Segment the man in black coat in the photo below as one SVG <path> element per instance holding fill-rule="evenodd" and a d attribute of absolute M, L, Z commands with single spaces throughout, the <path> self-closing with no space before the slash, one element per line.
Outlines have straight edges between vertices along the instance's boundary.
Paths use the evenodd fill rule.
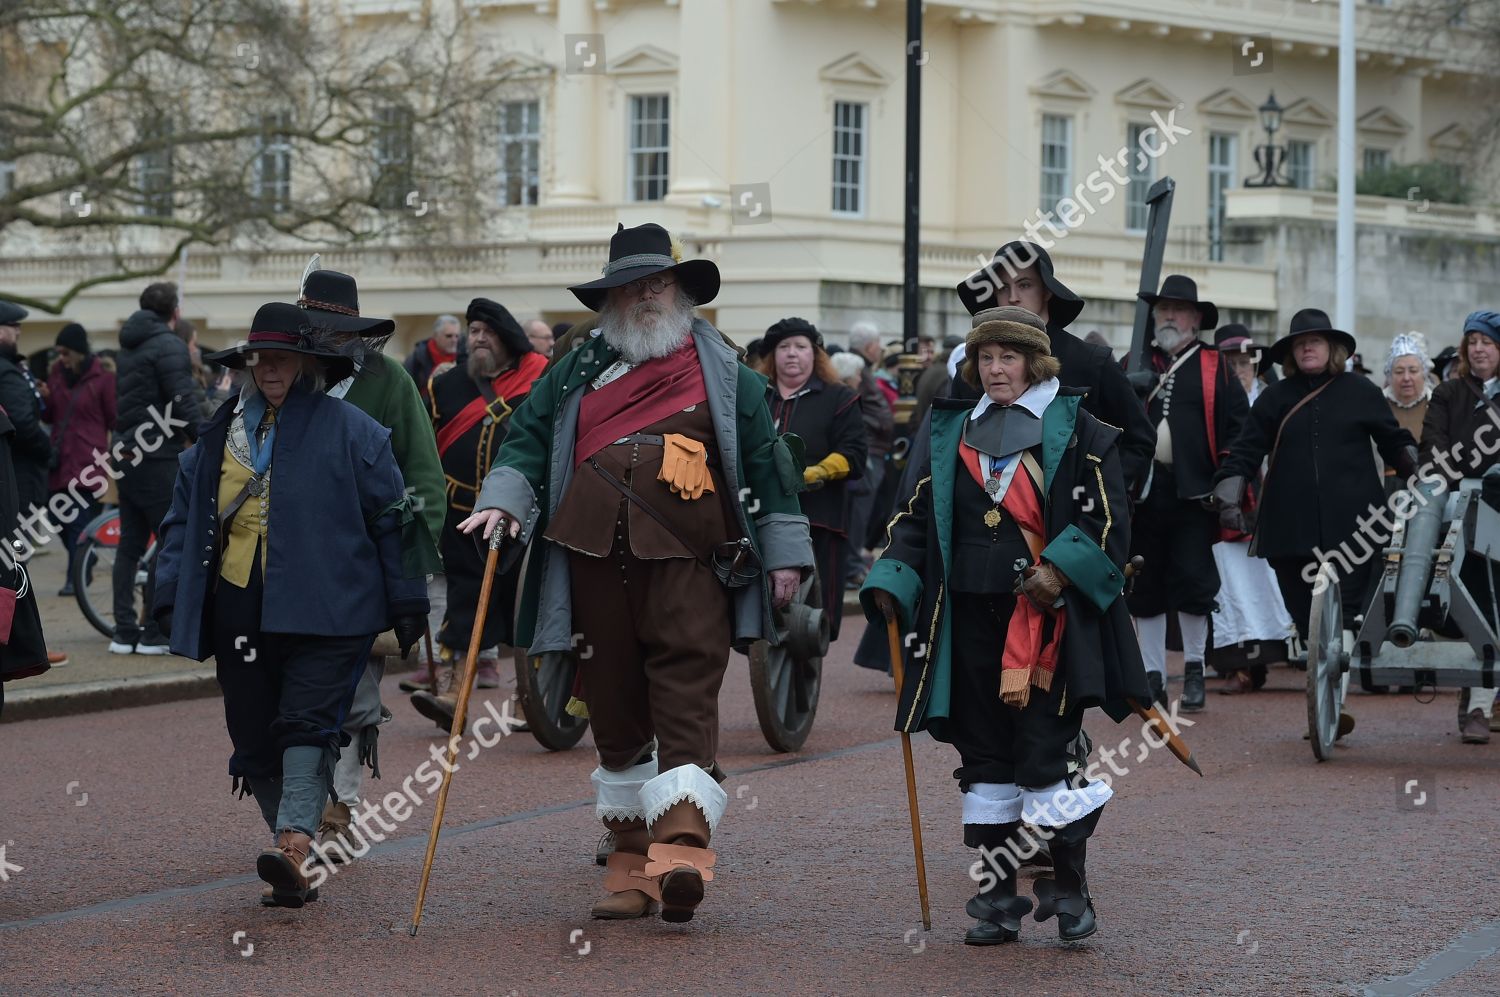
<path fill-rule="evenodd" d="M 170 654 L 170 648 L 153 619 L 142 625 L 134 596 L 136 570 L 151 537 L 170 509 L 179 453 L 196 439 L 199 424 L 207 415 L 203 388 L 193 376 L 189 347 L 173 330 L 179 318 L 177 286 L 171 282 L 150 284 L 140 296 L 140 308 L 122 325 L 117 363 L 117 413 L 115 435 L 122 461 L 118 483 L 121 535 L 113 570 L 115 632 L 109 650 L 113 653 Z M 155 564 L 151 564 L 145 594 L 146 607 L 152 604 L 155 585 Z"/>
<path fill-rule="evenodd" d="M 1161 377 L 1146 399 L 1147 413 L 1154 427 L 1155 454 L 1136 509 L 1131 553 L 1144 556 L 1146 567 L 1128 598 L 1155 698 L 1165 704 L 1167 611 L 1177 612 L 1184 648 L 1183 712 L 1194 712 L 1204 708 L 1204 663 L 1208 623 L 1221 583 L 1212 548 L 1219 539 L 1219 517 L 1204 504 L 1213 491 L 1215 473 L 1248 416 L 1248 402 L 1242 385 L 1217 351 L 1198 336 L 1218 326 L 1218 310 L 1211 301 L 1199 301 L 1195 282 L 1185 276 L 1168 275 L 1159 294 L 1141 294 L 1152 307 L 1154 326 L 1153 366 Z"/>
<path fill-rule="evenodd" d="M 0 302 L 0 402 L 14 427 L 11 447 L 20 512 L 24 515 L 31 510 L 44 508 L 47 498 L 47 477 L 54 451 L 48 433 L 42 424 L 43 403 L 26 363 L 18 348 L 19 324 L 29 314 L 25 309 L 9 302 Z"/>
<path fill-rule="evenodd" d="M 445 314 L 438 317 L 434 324 L 432 336 L 417 343 L 403 365 L 414 380 L 424 404 L 430 401 L 430 385 L 433 378 L 464 362 L 461 323 L 455 315 Z"/>
<path fill-rule="evenodd" d="M 1052 354 L 1061 364 L 1060 383 L 1087 391 L 1081 407 L 1102 421 L 1122 430 L 1119 448 L 1127 488 L 1135 495 L 1149 470 L 1155 438 L 1140 401 L 1108 348 L 1089 344 L 1065 329 L 1081 312 L 1086 302 L 1056 278 L 1049 254 L 1037 244 L 1016 240 L 999 248 L 988 266 L 970 275 L 956 288 L 960 298 L 971 315 L 991 306 L 1018 305 L 1042 317 L 1047 324 Z M 976 397 L 974 389 L 955 376 L 950 393 L 953 398 Z"/>

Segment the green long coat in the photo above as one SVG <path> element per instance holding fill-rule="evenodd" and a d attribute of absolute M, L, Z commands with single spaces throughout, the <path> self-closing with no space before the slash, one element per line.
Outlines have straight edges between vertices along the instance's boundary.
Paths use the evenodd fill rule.
<path fill-rule="evenodd" d="M 1062 681 L 1066 710 L 1100 706 L 1118 723 L 1131 713 L 1124 699 L 1150 700 L 1137 640 L 1121 595 L 1129 546 L 1129 511 L 1117 447 L 1120 432 L 1079 409 L 1082 392 L 1064 387 L 1044 412 L 1040 452 L 1045 494 L 1043 559 L 1058 566 L 1072 581 L 1063 594 L 1069 612 L 1054 681 Z M 958 452 L 964 423 L 975 404 L 974 400 L 938 399 L 932 405 L 929 447 L 913 448 L 920 462 L 915 493 L 901 498 L 890 527 L 888 548 L 869 573 L 859 596 L 869 621 L 882 626 L 885 622 L 872 597 L 877 588 L 895 596 L 903 632 L 919 635 L 909 645 L 895 729 L 910 732 L 928 729 L 938 740 L 951 740 L 946 727 L 951 713 L 952 625 L 947 584 L 953 541 L 953 488 L 958 475 L 967 474 Z"/>
<path fill-rule="evenodd" d="M 715 328 L 702 319 L 694 319 L 692 329 L 726 486 L 739 495 L 734 507 L 739 530 L 754 543 L 764 567 L 759 581 L 731 591 L 731 633 L 736 648 L 774 633 L 767 580 L 770 571 L 791 567 L 808 573 L 814 563 L 806 516 L 801 514 L 797 496 L 802 481 L 801 468 L 775 430 L 765 399 L 767 379 L 743 365 Z M 506 439 L 482 487 L 475 510 L 500 509 L 523 519 L 520 540 L 508 557 L 516 557 L 535 534 L 544 532 L 572 478 L 579 409 L 586 385 L 618 359 L 618 353 L 600 337 L 562 356 L 535 385 L 511 418 Z M 535 653 L 572 650 L 571 586 L 565 550 L 545 540 L 528 561 L 517 622 L 517 643 Z"/>

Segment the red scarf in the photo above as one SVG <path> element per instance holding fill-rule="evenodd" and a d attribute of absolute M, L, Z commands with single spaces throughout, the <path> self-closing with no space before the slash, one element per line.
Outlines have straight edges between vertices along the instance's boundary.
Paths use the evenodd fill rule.
<path fill-rule="evenodd" d="M 1048 692 L 1053 681 L 1066 621 L 1066 609 L 1040 609 L 1028 598 L 1019 594 L 1008 625 L 1002 660 L 1000 696 L 1007 705 L 1023 708 L 1028 704 L 1031 686 Z M 1017 522 L 1031 551 L 1034 564 L 1041 565 L 1040 553 L 1045 529 L 1042 504 L 1035 485 L 1024 467 L 1018 467 L 1000 506 Z M 966 443 L 960 442 L 960 455 L 971 476 L 982 488 L 985 482 L 978 451 Z M 1046 639 L 1045 625 L 1049 617 L 1052 623 L 1050 640 Z"/>
<path fill-rule="evenodd" d="M 427 351 L 432 362 L 435 367 L 445 362 L 453 362 L 456 358 L 456 352 L 446 352 L 441 349 L 436 338 L 432 337 L 427 340 Z"/>
<path fill-rule="evenodd" d="M 576 466 L 616 440 L 638 431 L 690 406 L 706 402 L 706 390 L 694 343 L 691 339 L 680 348 L 667 356 L 646 361 L 615 380 L 584 395 L 580 407 L 574 457 Z"/>
<path fill-rule="evenodd" d="M 497 402 L 514 407 L 508 400 L 530 392 L 532 385 L 543 373 L 547 360 L 541 353 L 529 352 L 522 356 L 515 366 L 496 376 L 491 383 Z M 459 439 L 490 412 L 490 404 L 482 395 L 473 399 L 449 422 L 438 430 L 436 440 L 440 458 Z"/>

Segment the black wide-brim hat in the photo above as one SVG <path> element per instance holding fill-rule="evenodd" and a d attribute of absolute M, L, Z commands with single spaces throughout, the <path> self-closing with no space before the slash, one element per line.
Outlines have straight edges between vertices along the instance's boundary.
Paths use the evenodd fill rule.
<path fill-rule="evenodd" d="M 1153 307 L 1162 300 L 1175 300 L 1195 305 L 1200 315 L 1200 331 L 1205 332 L 1215 329 L 1218 325 L 1219 314 L 1216 305 L 1211 301 L 1199 300 L 1196 282 L 1185 275 L 1171 274 L 1166 277 L 1159 293 L 1139 292 L 1138 297 Z"/>
<path fill-rule="evenodd" d="M 1242 353 L 1257 358 L 1264 348 L 1254 342 L 1248 327 L 1238 323 L 1231 323 L 1218 328 L 1214 335 L 1214 345 L 1221 354 Z"/>
<path fill-rule="evenodd" d="M 304 281 L 298 304 L 314 323 L 332 332 L 357 334 L 363 337 L 390 336 L 395 328 L 393 320 L 360 316 L 357 283 L 352 276 L 335 271 L 319 269 L 309 273 Z"/>
<path fill-rule="evenodd" d="M 997 277 L 1001 268 L 1013 274 L 1034 265 L 1044 286 L 1053 296 L 1048 304 L 1049 326 L 1062 329 L 1076 319 L 1086 305 L 1084 300 L 1056 278 L 1052 260 L 1044 248 L 1034 243 L 1018 240 L 1006 244 L 997 249 L 989 265 L 971 274 L 957 286 L 957 293 L 970 315 L 1005 304 L 999 299 Z"/>
<path fill-rule="evenodd" d="M 1269 347 L 1266 360 L 1271 363 L 1280 363 L 1286 358 L 1295 339 L 1302 335 L 1321 334 L 1331 342 L 1336 342 L 1344 346 L 1351 356 L 1356 350 L 1356 339 L 1347 332 L 1333 328 L 1327 314 L 1319 309 L 1310 308 L 1298 311 L 1291 318 L 1288 332 Z"/>
<path fill-rule="evenodd" d="M 678 283 L 697 305 L 707 304 L 716 297 L 720 288 L 720 271 L 712 261 L 699 259 L 679 262 L 673 251 L 672 240 L 666 229 L 652 222 L 627 229 L 621 222 L 610 241 L 609 259 L 601 278 L 568 288 L 583 305 L 596 313 L 603 308 L 610 290 L 659 273 L 671 272 Z"/>
<path fill-rule="evenodd" d="M 266 351 L 290 352 L 314 357 L 322 364 L 329 382 L 336 383 L 354 372 L 354 358 L 318 343 L 319 335 L 312 320 L 300 306 L 273 301 L 260 307 L 253 319 L 248 339 L 222 351 L 206 354 L 201 358 L 206 362 L 214 362 L 233 369 L 245 369 L 249 364 L 249 355 Z"/>

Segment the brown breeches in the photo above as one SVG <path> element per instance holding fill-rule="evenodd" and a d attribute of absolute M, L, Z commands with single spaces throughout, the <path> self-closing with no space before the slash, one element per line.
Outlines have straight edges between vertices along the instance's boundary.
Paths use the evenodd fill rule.
<path fill-rule="evenodd" d="M 658 772 L 689 764 L 710 768 L 716 760 L 718 737 L 718 695 L 728 661 L 730 636 L 728 592 L 708 568 L 692 558 L 639 559 L 630 554 L 621 524 L 613 550 L 604 558 L 569 552 L 574 639 L 596 747 L 603 768 L 619 771 L 637 763 L 654 736 L 657 741 Z"/>

